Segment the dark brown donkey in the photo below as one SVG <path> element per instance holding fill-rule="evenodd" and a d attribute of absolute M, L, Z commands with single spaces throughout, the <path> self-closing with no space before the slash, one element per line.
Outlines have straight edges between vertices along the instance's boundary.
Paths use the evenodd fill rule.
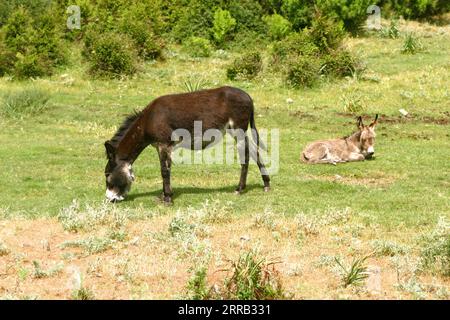
<path fill-rule="evenodd" d="M 259 136 L 255 126 L 253 101 L 249 95 L 240 89 L 229 87 L 222 87 L 217 89 L 205 90 L 189 93 L 168 95 L 160 97 L 151 102 L 144 110 L 128 117 L 121 126 L 111 140 L 105 142 L 106 151 L 108 162 L 105 168 L 106 184 L 106 197 L 111 201 L 122 201 L 129 190 L 134 179 L 132 164 L 144 149 L 149 145 L 154 146 L 158 151 L 163 182 L 163 199 L 165 203 L 171 203 L 172 191 L 170 184 L 171 160 L 171 151 L 177 143 L 184 142 L 183 145 L 195 149 L 193 141 L 186 145 L 186 141 L 173 141 L 173 132 L 182 128 L 194 136 L 194 122 L 201 122 L 202 134 L 209 129 L 214 129 L 232 131 L 242 131 L 244 135 L 237 135 L 237 139 L 242 138 L 238 143 L 241 159 L 241 176 L 236 192 L 240 193 L 245 189 L 250 155 L 255 159 L 261 172 L 264 185 L 264 191 L 270 191 L 270 180 L 264 165 L 260 160 L 259 153 Z M 250 123 L 256 147 L 255 153 L 249 151 L 250 142 L 246 132 Z M 200 148 L 204 149 L 206 145 L 202 144 Z"/>

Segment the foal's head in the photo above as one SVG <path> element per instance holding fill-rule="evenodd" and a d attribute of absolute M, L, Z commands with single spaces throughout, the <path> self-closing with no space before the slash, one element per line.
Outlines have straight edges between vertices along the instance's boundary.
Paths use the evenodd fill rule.
<path fill-rule="evenodd" d="M 358 118 L 358 127 L 360 131 L 360 146 L 361 152 L 364 156 L 367 159 L 371 159 L 375 151 L 374 147 L 376 134 L 375 133 L 375 127 L 377 124 L 378 114 L 377 114 L 373 122 L 369 125 L 368 126 L 364 125 L 361 117 Z"/>
<path fill-rule="evenodd" d="M 108 162 L 105 168 L 106 186 L 106 197 L 111 201 L 119 201 L 123 200 L 126 195 L 129 191 L 132 183 L 135 179 L 135 177 L 130 164 L 128 162 L 117 160 L 116 153 L 116 148 L 112 145 L 110 141 L 106 141 L 105 145 Z"/>

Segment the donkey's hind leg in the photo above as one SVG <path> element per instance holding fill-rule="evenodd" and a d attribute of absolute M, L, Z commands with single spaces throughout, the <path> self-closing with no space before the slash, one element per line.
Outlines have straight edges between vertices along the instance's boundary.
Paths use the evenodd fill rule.
<path fill-rule="evenodd" d="M 161 173 L 163 180 L 163 199 L 164 203 L 168 204 L 172 203 L 172 191 L 170 183 L 171 159 L 171 147 L 165 144 L 163 145 L 159 145 L 158 148 L 159 160 L 160 158 Z"/>
<path fill-rule="evenodd" d="M 241 174 L 239 184 L 237 188 L 236 189 L 236 193 L 238 194 L 242 193 L 246 186 L 246 182 L 248 173 L 249 161 L 250 156 L 249 153 L 249 139 L 246 133 L 241 137 L 237 137 L 237 144 L 238 150 L 241 166 Z"/>
<path fill-rule="evenodd" d="M 267 169 L 266 169 L 264 164 L 261 160 L 260 154 L 259 151 L 259 147 L 255 144 L 254 143 L 254 148 L 251 148 L 250 153 L 251 158 L 256 162 L 258 166 L 263 180 L 264 186 L 264 191 L 266 192 L 270 191 L 270 178 Z"/>

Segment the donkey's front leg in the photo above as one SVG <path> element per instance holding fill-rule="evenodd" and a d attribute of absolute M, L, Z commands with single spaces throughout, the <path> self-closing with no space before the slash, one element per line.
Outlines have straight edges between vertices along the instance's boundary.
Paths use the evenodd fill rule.
<path fill-rule="evenodd" d="M 172 190 L 170 184 L 171 159 L 171 147 L 168 145 L 159 145 L 158 150 L 160 161 L 161 170 L 161 174 L 163 179 L 163 197 L 164 203 L 168 204 L 172 204 Z"/>

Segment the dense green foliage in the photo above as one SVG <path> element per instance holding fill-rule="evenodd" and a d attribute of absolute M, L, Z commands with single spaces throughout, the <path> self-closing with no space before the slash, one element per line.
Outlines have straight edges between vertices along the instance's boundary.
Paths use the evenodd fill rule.
<path fill-rule="evenodd" d="M 251 79 L 255 78 L 262 69 L 262 59 L 260 53 L 257 51 L 251 51 L 245 53 L 241 56 L 235 59 L 231 65 L 227 69 L 227 79 L 233 80 L 237 78 L 246 79 Z"/>
<path fill-rule="evenodd" d="M 116 64 L 99 54 L 92 54 L 92 46 L 100 37 L 104 42 L 106 33 L 110 39 L 124 38 L 123 42 L 117 41 L 116 45 L 122 53 L 129 51 L 129 56 L 138 56 L 132 63 L 137 64 L 144 60 L 163 59 L 166 45 L 173 42 L 194 45 L 192 56 L 209 56 L 209 41 L 218 48 L 228 48 L 248 49 L 284 39 L 292 34 L 304 32 L 306 27 L 315 46 L 322 51 L 336 50 L 345 32 L 358 33 L 362 31 L 368 6 L 374 4 L 381 6 L 383 16 L 401 16 L 421 19 L 450 11 L 450 2 L 442 0 L 410 0 L 406 1 L 388 0 L 371 1 L 367 0 L 307 0 L 168 0 L 74 0 L 13 0 L 0 3 L 0 75 L 8 74 L 17 78 L 37 77 L 51 75 L 59 65 L 65 65 L 72 43 L 84 45 L 83 51 L 86 62 L 99 69 L 99 73 L 112 75 L 110 67 Z M 80 6 L 81 29 L 69 30 L 65 24 L 71 14 L 67 10 L 70 4 Z M 130 74 L 133 68 L 123 67 L 113 74 Z"/>

